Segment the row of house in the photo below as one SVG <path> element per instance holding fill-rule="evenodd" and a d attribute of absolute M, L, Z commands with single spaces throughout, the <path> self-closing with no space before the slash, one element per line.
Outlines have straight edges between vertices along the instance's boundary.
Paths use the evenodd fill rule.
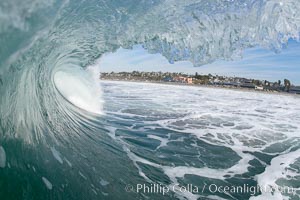
<path fill-rule="evenodd" d="M 162 80 L 170 82 L 178 82 L 182 83 L 193 84 L 193 78 L 190 77 L 178 76 L 173 77 L 173 78 L 169 76 L 170 77 L 166 77 Z"/>
<path fill-rule="evenodd" d="M 285 86 L 277 82 L 260 81 L 251 79 L 235 77 L 221 77 L 215 76 L 217 77 L 210 76 L 207 83 L 209 85 L 216 85 L 228 87 L 236 87 L 252 89 L 264 91 L 284 91 L 286 90 Z M 163 80 L 163 81 L 168 82 L 176 82 L 190 84 L 195 84 L 197 79 L 193 77 L 187 76 L 177 76 L 173 77 L 169 76 L 166 76 Z M 300 86 L 291 86 L 288 92 L 291 93 L 300 94 Z"/>

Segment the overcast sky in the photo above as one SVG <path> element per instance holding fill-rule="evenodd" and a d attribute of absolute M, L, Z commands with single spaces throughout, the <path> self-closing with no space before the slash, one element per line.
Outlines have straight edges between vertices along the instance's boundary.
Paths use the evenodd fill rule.
<path fill-rule="evenodd" d="M 134 48 L 129 50 L 121 48 L 116 52 L 107 54 L 102 57 L 100 61 L 100 67 L 102 72 L 109 72 L 113 71 L 117 72 L 124 71 L 135 71 L 133 70 L 146 71 L 181 72 L 193 74 L 197 72 L 200 74 L 207 74 L 209 73 L 221 75 L 246 77 L 250 78 L 265 79 L 272 81 L 276 81 L 280 79 L 288 78 L 295 84 L 300 85 L 300 43 L 294 41 L 290 41 L 286 49 L 283 49 L 281 53 L 277 54 L 269 50 L 265 50 L 261 48 L 246 49 L 243 55 L 243 59 L 235 61 L 217 61 L 213 63 L 199 67 L 193 67 L 192 63 L 185 61 L 178 62 L 171 64 L 161 54 L 150 54 L 140 45 L 134 46 Z"/>

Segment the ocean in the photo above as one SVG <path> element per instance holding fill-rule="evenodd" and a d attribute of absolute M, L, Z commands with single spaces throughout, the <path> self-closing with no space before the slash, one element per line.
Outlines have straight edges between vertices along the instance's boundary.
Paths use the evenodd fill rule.
<path fill-rule="evenodd" d="M 0 172 L 1 199 L 288 199 L 299 199 L 299 179 L 300 147 L 299 126 L 300 110 L 298 106 L 300 102 L 299 96 L 293 95 L 269 94 L 260 92 L 225 89 L 159 84 L 112 81 L 101 81 L 99 86 L 103 94 L 103 113 L 99 115 L 88 112 L 75 107 L 66 116 L 67 118 L 59 121 L 74 121 L 65 125 L 70 129 L 64 128 L 57 132 L 60 145 L 24 144 L 17 139 L 3 144 L 0 151 L 1 174 Z"/>
<path fill-rule="evenodd" d="M 299 40 L 300 0 L 279 1 L 275 0 L 125 0 L 0 0 L 0 200 L 30 200 L 155 199 L 299 199 L 300 142 L 299 137 L 299 96 L 293 96 L 197 87 L 177 86 L 143 83 L 99 82 L 100 65 L 99 60 L 107 53 L 115 52 L 120 48 L 130 49 L 135 45 L 140 45 L 150 53 L 162 54 L 171 63 L 179 61 L 189 61 L 196 67 L 221 59 L 229 60 L 241 57 L 244 49 L 259 46 L 279 53 L 290 39 Z"/>
<path fill-rule="evenodd" d="M 133 190 L 151 198 L 172 197 L 192 199 L 283 199 L 289 197 L 293 199 L 299 199 L 299 193 L 295 192 L 299 181 L 299 172 L 300 150 L 298 133 L 299 129 L 298 121 L 300 116 L 298 105 L 300 100 L 298 96 L 271 94 L 249 91 L 238 91 L 212 88 L 142 83 L 103 81 L 102 85 L 105 98 L 104 110 L 108 118 L 112 118 L 112 122 L 116 123 L 110 131 L 110 135 L 115 141 L 119 141 L 131 162 L 136 166 L 136 171 L 144 180 L 140 182 L 132 181 L 126 184 L 132 186 Z M 228 191 L 223 190 L 228 186 Z"/>

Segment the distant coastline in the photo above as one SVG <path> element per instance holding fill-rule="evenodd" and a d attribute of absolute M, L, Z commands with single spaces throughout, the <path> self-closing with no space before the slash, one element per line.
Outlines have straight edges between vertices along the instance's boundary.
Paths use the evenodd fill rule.
<path fill-rule="evenodd" d="M 103 81 L 121 82 L 136 83 L 142 83 L 157 84 L 173 86 L 177 86 L 196 87 L 205 88 L 218 89 L 222 89 L 236 91 L 247 92 L 251 92 L 266 94 L 282 95 L 289 96 L 295 96 L 300 97 L 300 95 L 295 93 L 280 92 L 272 91 L 263 91 L 250 89 L 244 88 L 225 87 L 210 85 L 200 85 L 190 84 L 166 82 L 162 82 L 146 81 L 129 80 L 125 80 L 107 79 L 100 79 Z"/>
<path fill-rule="evenodd" d="M 131 72 L 121 72 L 101 73 L 99 78 L 103 80 L 114 81 L 119 81 L 151 83 L 172 85 L 191 86 L 203 87 L 214 88 L 221 88 L 238 90 L 243 91 L 254 91 L 266 93 L 277 94 L 288 94 L 293 95 L 300 94 L 300 87 L 292 85 L 289 81 L 285 79 L 282 85 L 280 80 L 277 82 L 270 82 L 266 80 L 259 80 L 251 79 L 236 77 L 229 77 L 214 75 L 198 75 L 197 73 L 194 75 L 189 75 L 181 73 L 173 73 L 165 72 L 167 73 L 157 72 L 140 72 L 135 71 Z"/>

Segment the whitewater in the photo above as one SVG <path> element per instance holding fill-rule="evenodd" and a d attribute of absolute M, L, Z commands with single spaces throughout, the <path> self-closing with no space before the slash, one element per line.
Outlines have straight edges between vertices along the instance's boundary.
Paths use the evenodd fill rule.
<path fill-rule="evenodd" d="M 139 43 L 151 53 L 160 53 L 171 63 L 187 59 L 197 67 L 221 59 L 227 60 L 241 58 L 244 49 L 259 46 L 279 53 L 286 45 L 289 39 L 299 40 L 300 24 L 300 0 L 212 0 L 189 0 L 185 1 L 165 0 L 131 0 L 125 1 L 87 0 L 1 0 L 0 5 L 0 199 L 127 199 L 142 198 L 167 199 L 174 198 L 185 199 L 260 199 L 299 199 L 299 192 L 289 195 L 278 192 L 262 192 L 254 197 L 225 194 L 208 194 L 174 193 L 164 196 L 127 192 L 123 189 L 129 184 L 158 182 L 168 186 L 194 182 L 198 184 L 215 181 L 219 184 L 236 184 L 245 183 L 273 188 L 279 185 L 299 186 L 299 124 L 299 98 L 251 93 L 246 95 L 230 91 L 123 83 L 99 83 L 99 60 L 104 53 L 114 52 L 120 47 L 129 48 Z"/>
<path fill-rule="evenodd" d="M 298 106 L 300 98 L 296 96 L 283 96 L 276 94 L 268 94 L 256 92 L 235 91 L 224 89 L 199 87 L 164 85 L 158 84 L 103 81 L 104 91 L 110 92 L 105 96 L 106 101 L 110 102 L 106 112 L 121 124 L 111 131 L 115 139 L 121 140 L 123 145 L 128 146 L 128 157 L 138 166 L 139 172 L 145 179 L 151 183 L 158 181 L 172 187 L 178 184 L 184 186 L 190 184 L 203 186 L 214 183 L 220 186 L 227 186 L 236 187 L 246 185 L 254 187 L 256 183 L 262 188 L 260 193 L 256 193 L 255 197 L 250 192 L 227 194 L 208 191 L 201 192 L 197 194 L 183 193 L 176 194 L 191 199 L 272 199 L 295 199 L 299 198 L 298 188 L 300 151 L 299 146 L 299 110 Z M 282 192 L 274 188 L 283 188 L 287 185 L 294 189 L 292 193 Z M 123 91 L 122 96 L 119 91 Z"/>

